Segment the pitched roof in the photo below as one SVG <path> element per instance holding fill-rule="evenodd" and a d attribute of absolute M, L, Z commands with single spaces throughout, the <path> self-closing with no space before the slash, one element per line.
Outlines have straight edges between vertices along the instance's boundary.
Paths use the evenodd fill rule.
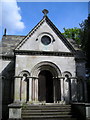
<path fill-rule="evenodd" d="M 19 36 L 15 35 L 6 35 L 2 37 L 2 41 L 0 43 L 0 54 L 3 55 L 1 54 L 5 55 L 9 55 L 10 56 L 14 54 L 13 51 L 17 45 L 25 36 L 21 36 L 17 35 Z"/>
<path fill-rule="evenodd" d="M 8 55 L 9 56 L 14 55 L 13 49 L 14 50 L 15 49 L 19 49 L 27 40 L 30 36 L 31 38 L 31 36 L 43 23 L 44 22 L 46 21 L 47 23 L 57 35 L 68 48 L 75 52 L 75 50 L 80 50 L 74 40 L 70 39 L 66 39 L 56 27 L 47 16 L 44 16 L 42 20 L 26 35 L 28 36 L 13 35 L 6 35 L 2 37 L 2 42 L 0 44 L 0 54 L 4 55 Z"/>
<path fill-rule="evenodd" d="M 44 16 L 42 20 L 34 27 L 22 41 L 17 45 L 16 50 L 20 48 L 28 39 L 30 36 L 31 38 L 32 33 L 33 35 L 37 29 L 45 22 L 46 22 L 57 35 L 67 47 L 67 48 L 73 52 L 75 52 L 75 49 L 73 47 L 68 41 L 57 28 L 51 21 L 47 16 Z"/>

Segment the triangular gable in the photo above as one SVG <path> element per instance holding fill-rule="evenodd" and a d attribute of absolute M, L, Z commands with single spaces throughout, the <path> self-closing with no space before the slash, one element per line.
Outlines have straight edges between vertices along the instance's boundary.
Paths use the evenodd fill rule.
<path fill-rule="evenodd" d="M 44 20 L 44 17 L 34 28 L 30 31 L 20 43 L 16 46 L 15 50 L 18 50 L 28 39 L 28 38 L 32 36 L 32 33 L 33 35 L 35 31 L 43 24 Z"/>
<path fill-rule="evenodd" d="M 56 34 L 64 44 L 71 52 L 75 52 L 75 50 L 72 46 L 68 41 L 61 33 L 51 21 L 47 16 L 44 16 L 42 20 L 31 30 L 28 34 L 18 45 L 15 50 L 19 50 L 26 42 L 31 36 L 32 38 L 33 33 L 34 35 L 36 30 L 37 31 L 38 28 L 41 27 L 44 22 L 46 22 L 54 32 L 55 34 L 56 32 Z"/>

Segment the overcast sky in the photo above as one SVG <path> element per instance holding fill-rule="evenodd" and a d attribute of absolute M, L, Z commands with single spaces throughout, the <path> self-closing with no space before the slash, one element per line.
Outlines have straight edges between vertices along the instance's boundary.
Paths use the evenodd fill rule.
<path fill-rule="evenodd" d="M 0 33 L 0 39 L 4 32 L 4 28 L 8 29 L 7 30 L 7 34 L 10 35 L 27 35 L 30 30 L 43 18 L 43 15 L 42 10 L 44 9 L 48 9 L 49 11 L 48 16 L 50 19 L 62 33 L 64 27 L 67 28 L 79 27 L 79 22 L 80 24 L 83 20 L 87 19 L 89 9 L 88 6 L 88 2 L 16 2 L 16 0 L 3 0 L 2 5 L 0 5 L 1 9 L 1 12 L 0 12 L 2 19 L 0 19 L 0 28 L 1 26 Z M 12 1 L 13 2 L 8 2 L 8 1 Z"/>

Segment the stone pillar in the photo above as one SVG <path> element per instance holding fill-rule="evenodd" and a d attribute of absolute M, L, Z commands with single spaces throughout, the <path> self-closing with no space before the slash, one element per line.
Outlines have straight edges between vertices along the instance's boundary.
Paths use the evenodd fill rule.
<path fill-rule="evenodd" d="M 79 95 L 80 97 L 79 90 L 79 85 L 80 87 L 79 79 L 77 79 L 77 102 L 79 102 Z"/>
<path fill-rule="evenodd" d="M 84 89 L 83 87 L 84 91 L 84 96 L 83 94 L 84 100 L 85 102 L 89 102 L 88 101 L 87 97 L 88 99 L 87 94 L 87 88 L 86 79 L 84 82 Z"/>
<path fill-rule="evenodd" d="M 32 78 L 32 80 L 30 84 L 30 86 L 32 86 L 32 91 L 31 91 L 32 93 L 29 94 L 32 94 L 32 101 L 38 101 L 38 78 Z M 29 91 L 30 92 L 30 91 Z"/>
<path fill-rule="evenodd" d="M 53 93 L 54 103 L 56 103 L 56 91 L 55 82 L 55 78 L 53 78 Z"/>
<path fill-rule="evenodd" d="M 61 80 L 61 101 L 64 101 L 64 78 L 60 78 Z"/>
<path fill-rule="evenodd" d="M 73 77 L 71 77 L 71 86 L 72 84 L 71 88 L 72 94 L 72 98 L 71 96 L 72 101 L 77 102 L 78 95 L 77 94 L 77 78 Z"/>
<path fill-rule="evenodd" d="M 32 101 L 35 101 L 35 79 L 32 78 Z"/>
<path fill-rule="evenodd" d="M 71 84 L 71 80 L 72 79 L 68 78 L 69 82 L 69 102 L 73 101 L 72 100 L 72 95 Z"/>
<path fill-rule="evenodd" d="M 35 101 L 38 101 L 38 78 L 35 78 L 34 82 L 35 80 Z"/>
<path fill-rule="evenodd" d="M 78 88 L 77 90 L 78 83 L 78 79 L 76 77 L 75 81 L 76 79 L 76 100 L 78 103 Z"/>
<path fill-rule="evenodd" d="M 27 82 L 25 77 L 22 78 L 21 89 L 21 100 L 22 102 L 26 102 L 27 100 Z"/>
<path fill-rule="evenodd" d="M 65 76 L 64 83 L 64 98 L 66 103 L 69 103 L 69 84 L 68 77 Z"/>
<path fill-rule="evenodd" d="M 19 102 L 20 100 L 20 93 L 21 95 L 20 90 L 20 86 L 21 78 L 15 78 L 15 85 L 14 92 L 15 90 L 14 96 L 14 100 L 15 102 Z"/>
<path fill-rule="evenodd" d="M 16 102 L 23 101 L 21 102 L 26 102 L 27 100 L 27 84 L 26 77 L 22 76 L 24 77 L 16 77 L 15 80 L 15 92 L 14 101 Z"/>
<path fill-rule="evenodd" d="M 29 101 L 32 101 L 32 78 L 29 78 Z"/>

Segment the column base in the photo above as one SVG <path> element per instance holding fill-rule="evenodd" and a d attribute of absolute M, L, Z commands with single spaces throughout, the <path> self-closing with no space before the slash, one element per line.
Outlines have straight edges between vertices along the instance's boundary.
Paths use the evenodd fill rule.
<path fill-rule="evenodd" d="M 9 109 L 9 119 L 21 119 L 21 112 L 22 104 L 19 102 L 15 103 L 13 103 L 8 105 Z"/>

